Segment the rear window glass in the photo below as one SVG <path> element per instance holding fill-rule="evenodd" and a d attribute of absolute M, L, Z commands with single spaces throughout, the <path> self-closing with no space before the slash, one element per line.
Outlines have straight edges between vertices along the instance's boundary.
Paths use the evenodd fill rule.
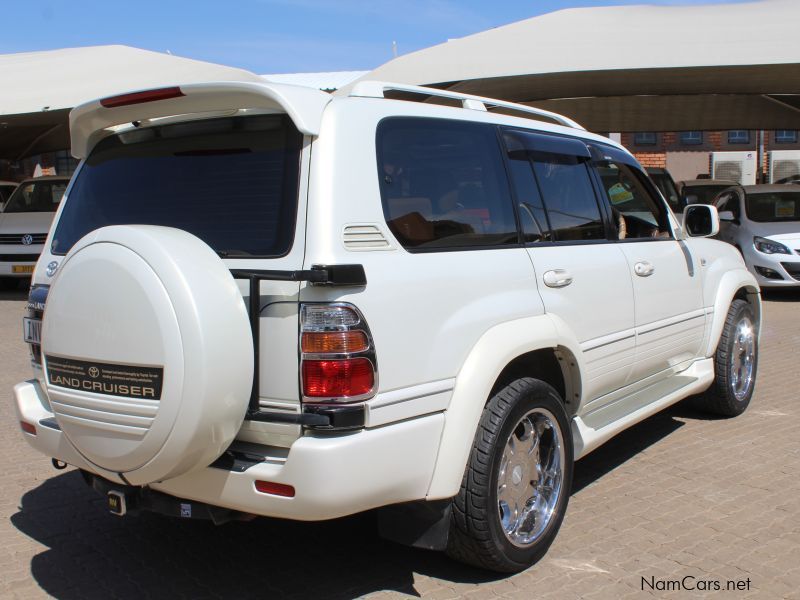
<path fill-rule="evenodd" d="M 533 152 L 531 157 L 537 181 L 543 197 L 553 236 L 556 241 L 574 241 L 601 240 L 606 238 L 605 228 L 596 199 L 585 160 L 572 156 L 539 152 Z"/>
<path fill-rule="evenodd" d="M 297 207 L 299 153 L 302 137 L 287 117 L 269 115 L 188 122 L 137 129 L 109 137 L 100 142 L 85 162 L 75 181 L 53 237 L 52 252 L 63 255 L 84 235 L 103 226 L 125 224 L 161 225 L 185 230 L 203 240 L 222 257 L 274 257 L 286 254 L 292 245 Z"/>
<path fill-rule="evenodd" d="M 377 130 L 378 171 L 385 218 L 394 235 L 404 247 L 423 250 L 497 246 L 518 243 L 519 239 L 509 186 L 495 129 L 491 126 L 474 123 L 421 118 L 391 118 L 383 121 Z"/>
<path fill-rule="evenodd" d="M 38 212 L 55 212 L 66 190 L 69 180 L 50 180 L 34 181 L 21 184 L 11 196 L 4 210 L 7 213 Z"/>
<path fill-rule="evenodd" d="M 800 192 L 777 192 L 775 193 L 762 193 L 748 194 L 746 200 L 746 209 L 748 217 L 753 221 L 762 222 L 800 221 Z"/>

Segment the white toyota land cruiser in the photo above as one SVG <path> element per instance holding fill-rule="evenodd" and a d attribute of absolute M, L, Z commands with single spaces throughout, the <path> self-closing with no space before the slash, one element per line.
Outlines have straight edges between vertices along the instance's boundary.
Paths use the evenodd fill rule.
<path fill-rule="evenodd" d="M 718 230 L 717 212 L 710 206 L 689 206 L 680 225 L 633 157 L 623 148 L 559 115 L 520 105 L 429 89 L 367 81 L 340 98 L 302 87 L 246 83 L 199 84 L 127 94 L 81 105 L 71 115 L 72 152 L 82 160 L 62 203 L 34 275 L 23 333 L 30 344 L 34 377 L 15 386 L 16 408 L 25 440 L 60 466 L 74 464 L 117 514 L 145 509 L 218 522 L 254 514 L 317 521 L 378 508 L 381 534 L 398 541 L 443 550 L 459 560 L 497 571 L 523 570 L 544 554 L 559 529 L 568 503 L 574 462 L 632 424 L 692 394 L 708 410 L 731 417 L 745 410 L 753 392 L 761 311 L 758 285 L 732 246 L 706 238 Z"/>

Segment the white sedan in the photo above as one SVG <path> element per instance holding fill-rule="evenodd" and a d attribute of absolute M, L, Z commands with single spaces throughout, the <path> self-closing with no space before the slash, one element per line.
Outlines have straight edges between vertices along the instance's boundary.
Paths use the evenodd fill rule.
<path fill-rule="evenodd" d="M 761 287 L 773 287 L 800 286 L 800 188 L 790 185 L 754 185 L 732 187 L 719 194 L 712 203 L 718 208 L 721 223 L 719 238 L 736 246 L 741 252 L 748 268 L 756 277 Z"/>

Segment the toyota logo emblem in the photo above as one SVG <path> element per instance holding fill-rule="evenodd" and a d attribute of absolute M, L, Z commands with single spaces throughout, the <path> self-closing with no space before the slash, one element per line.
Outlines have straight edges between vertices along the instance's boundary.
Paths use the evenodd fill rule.
<path fill-rule="evenodd" d="M 89 375 L 93 378 L 97 378 L 98 377 L 100 373 L 99 369 L 95 366 L 91 366 L 88 370 Z"/>
<path fill-rule="evenodd" d="M 21 241 L 23 245 L 31 245 L 33 242 L 33 236 L 30 234 L 26 234 L 22 236 Z"/>

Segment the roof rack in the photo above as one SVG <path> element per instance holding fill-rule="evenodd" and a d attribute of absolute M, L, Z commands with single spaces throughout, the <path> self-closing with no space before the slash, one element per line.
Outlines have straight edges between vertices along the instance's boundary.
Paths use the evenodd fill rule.
<path fill-rule="evenodd" d="M 434 88 L 377 81 L 363 81 L 355 84 L 348 96 L 354 97 L 385 98 L 385 91 L 395 91 L 457 100 L 461 101 L 463 108 L 481 111 L 487 111 L 487 106 L 508 109 L 553 120 L 559 124 L 576 129 L 585 130 L 585 128 L 571 119 L 557 113 L 521 104 Z"/>

